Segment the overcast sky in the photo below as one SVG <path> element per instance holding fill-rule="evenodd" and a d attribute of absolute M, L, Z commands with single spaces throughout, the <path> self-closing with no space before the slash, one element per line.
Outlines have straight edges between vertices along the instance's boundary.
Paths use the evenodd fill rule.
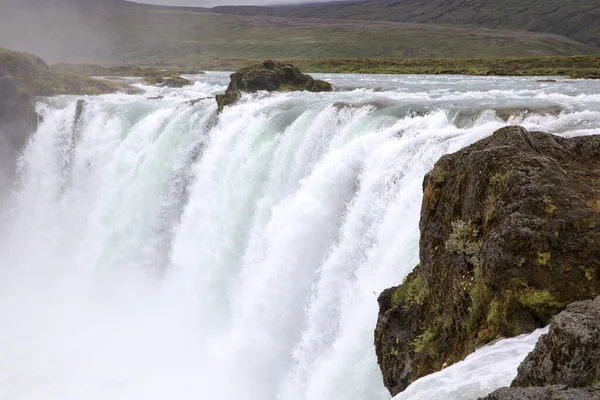
<path fill-rule="evenodd" d="M 228 5 L 262 5 L 285 4 L 296 4 L 307 3 L 326 2 L 330 2 L 333 0 L 136 0 L 134 1 L 152 4 L 169 5 L 190 6 L 210 7 Z"/>

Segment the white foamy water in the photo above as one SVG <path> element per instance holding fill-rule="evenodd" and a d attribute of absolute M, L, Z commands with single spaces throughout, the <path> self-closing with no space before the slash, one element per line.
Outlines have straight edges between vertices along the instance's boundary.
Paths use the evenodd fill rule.
<path fill-rule="evenodd" d="M 88 98 L 81 119 L 74 121 L 76 97 L 68 96 L 41 100 L 38 108 L 44 119 L 20 159 L 19 183 L 0 213 L 0 398 L 8 400 L 222 399 L 265 400 L 388 400 L 375 357 L 372 338 L 377 315 L 377 296 L 383 289 L 399 283 L 418 262 L 418 227 L 423 177 L 441 155 L 459 150 L 510 123 L 567 136 L 600 133 L 600 82 L 558 80 L 558 84 L 537 84 L 533 78 L 496 78 L 323 75 L 337 86 L 337 93 L 246 94 L 238 104 L 217 115 L 214 100 L 187 101 L 214 95 L 225 88 L 227 74 L 213 73 L 197 77 L 193 87 L 178 90 L 144 87 L 144 95 L 109 95 Z M 533 346 L 540 332 L 482 349 L 463 362 L 416 382 L 399 399 L 473 399 L 510 382 L 520 361 Z"/>

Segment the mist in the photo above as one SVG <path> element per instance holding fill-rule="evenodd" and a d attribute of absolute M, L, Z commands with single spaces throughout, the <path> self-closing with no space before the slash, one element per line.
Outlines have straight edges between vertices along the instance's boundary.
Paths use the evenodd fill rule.
<path fill-rule="evenodd" d="M 47 62 L 70 61 L 85 62 L 93 59 L 104 58 L 115 52 L 113 34 L 104 21 L 109 21 L 114 12 L 113 8 L 104 6 L 115 2 L 111 0 L 88 0 L 84 1 L 72 0 L 0 0 L 0 46 L 14 50 L 28 52 L 41 57 Z"/>

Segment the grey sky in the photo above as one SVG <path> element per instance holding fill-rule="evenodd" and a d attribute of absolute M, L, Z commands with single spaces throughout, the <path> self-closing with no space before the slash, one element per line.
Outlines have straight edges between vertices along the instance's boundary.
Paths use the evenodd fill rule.
<path fill-rule="evenodd" d="M 149 4 L 171 5 L 184 6 L 191 6 L 210 7 L 228 5 L 262 5 L 285 4 L 294 4 L 324 2 L 330 2 L 333 0 L 134 0 L 137 2 L 141 2 Z"/>

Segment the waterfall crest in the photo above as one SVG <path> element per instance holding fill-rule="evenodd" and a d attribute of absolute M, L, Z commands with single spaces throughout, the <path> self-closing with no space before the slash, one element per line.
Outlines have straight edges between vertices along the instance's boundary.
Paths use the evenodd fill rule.
<path fill-rule="evenodd" d="M 203 398 L 262 400 L 387 399 L 373 350 L 373 331 L 377 315 L 377 296 L 383 289 L 399 283 L 418 262 L 419 218 L 423 177 L 441 155 L 458 150 L 511 122 L 564 135 L 600 133 L 600 97 L 592 93 L 571 93 L 566 89 L 536 89 L 516 79 L 487 79 L 496 89 L 480 88 L 472 77 L 362 77 L 361 89 L 350 87 L 356 78 L 329 76 L 341 91 L 333 93 L 246 94 L 239 103 L 216 115 L 216 104 L 210 99 L 189 103 L 191 99 L 213 95 L 224 88 L 226 74 L 207 74 L 185 91 L 144 87 L 144 95 L 108 95 L 88 98 L 80 118 L 75 118 L 77 98 L 67 96 L 42 100 L 37 109 L 44 119 L 20 158 L 18 187 L 0 214 L 0 394 L 6 399 L 182 399 Z M 477 394 L 508 383 L 524 350 L 519 351 L 501 377 L 484 368 L 483 384 L 467 393 Z M 421 396 L 434 388 L 420 385 Z M 147 96 L 164 95 L 160 100 L 147 100 Z M 494 358 L 475 357 L 478 364 Z M 518 343 L 533 347 L 532 339 Z M 447 391 L 459 396 L 460 387 Z"/>

